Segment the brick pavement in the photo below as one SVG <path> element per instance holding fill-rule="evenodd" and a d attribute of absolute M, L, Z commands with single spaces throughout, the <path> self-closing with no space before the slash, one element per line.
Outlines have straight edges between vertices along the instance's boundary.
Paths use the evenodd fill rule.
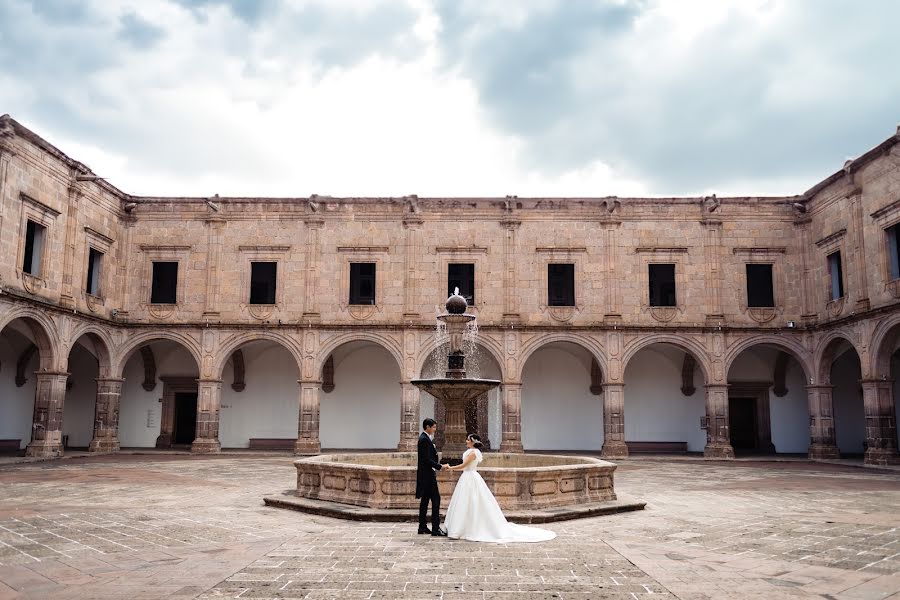
<path fill-rule="evenodd" d="M 419 537 L 411 525 L 351 523 L 262 507 L 261 497 L 293 486 L 291 459 L 285 456 L 203 457 L 165 455 L 124 455 L 0 466 L 0 599 L 63 598 L 76 600 L 92 598 L 396 598 L 465 599 L 598 598 L 822 598 L 834 600 L 900 599 L 900 474 L 805 462 L 723 463 L 652 458 L 620 461 L 616 491 L 649 502 L 645 511 L 549 525 L 560 535 L 550 543 L 534 545 L 492 545 Z"/>

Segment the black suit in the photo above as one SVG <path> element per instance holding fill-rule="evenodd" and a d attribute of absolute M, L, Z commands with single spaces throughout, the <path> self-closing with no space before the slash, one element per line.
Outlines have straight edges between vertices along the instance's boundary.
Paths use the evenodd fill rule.
<path fill-rule="evenodd" d="M 418 452 L 416 498 L 421 498 L 419 516 L 419 530 L 426 529 L 426 517 L 429 500 L 432 505 L 432 525 L 433 531 L 439 528 L 440 520 L 440 496 L 435 471 L 441 469 L 436 448 L 427 434 L 423 432 L 419 438 L 417 448 Z"/>

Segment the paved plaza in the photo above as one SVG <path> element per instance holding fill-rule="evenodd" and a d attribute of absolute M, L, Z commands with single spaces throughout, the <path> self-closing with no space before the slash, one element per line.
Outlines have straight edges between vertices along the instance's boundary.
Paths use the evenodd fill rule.
<path fill-rule="evenodd" d="M 128 454 L 0 465 L 0 599 L 176 598 L 395 599 L 621 599 L 820 598 L 835 600 L 900 599 L 900 473 L 802 461 L 717 463 L 688 459 L 639 458 L 620 461 L 615 484 L 619 495 L 647 501 L 644 511 L 548 525 L 560 535 L 552 542 L 535 545 L 493 545 L 417 536 L 414 524 L 353 523 L 263 507 L 261 497 L 290 489 L 295 483 L 291 457 L 230 454 L 215 457 Z"/>

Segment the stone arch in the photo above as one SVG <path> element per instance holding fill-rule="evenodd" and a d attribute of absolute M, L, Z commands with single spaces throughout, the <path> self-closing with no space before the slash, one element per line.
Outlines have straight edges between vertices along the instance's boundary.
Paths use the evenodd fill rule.
<path fill-rule="evenodd" d="M 872 334 L 870 349 L 871 351 L 870 358 L 871 364 L 866 364 L 866 360 L 862 365 L 864 377 L 870 376 L 874 378 L 883 376 L 890 377 L 891 367 L 891 357 L 900 344 L 900 314 L 896 314 L 883 320 L 876 325 Z M 860 353 L 861 360 L 864 355 Z"/>
<path fill-rule="evenodd" d="M 581 347 L 588 352 L 597 363 L 604 377 L 608 372 L 605 353 L 602 344 L 591 336 L 568 333 L 549 333 L 536 337 L 521 348 L 519 360 L 517 362 L 515 373 L 504 373 L 513 381 L 521 381 L 523 371 L 528 359 L 540 348 L 552 343 L 565 342 L 574 344 Z"/>
<path fill-rule="evenodd" d="M 674 346 L 693 356 L 703 375 L 706 383 L 711 383 L 711 369 L 709 356 L 702 344 L 691 338 L 669 334 L 652 334 L 638 340 L 625 349 L 623 353 L 621 370 L 623 377 L 629 362 L 638 352 L 655 344 L 666 344 Z"/>
<path fill-rule="evenodd" d="M 93 324 L 85 324 L 76 327 L 70 337 L 70 342 L 67 348 L 64 349 L 67 360 L 70 353 L 76 342 L 83 336 L 88 336 L 92 341 L 97 352 L 96 357 L 99 364 L 99 377 L 104 378 L 110 377 L 112 364 L 112 350 L 114 347 L 114 343 L 108 333 L 101 328 Z"/>
<path fill-rule="evenodd" d="M 813 359 L 809 352 L 799 342 L 784 336 L 776 336 L 763 334 L 746 337 L 739 340 L 726 351 L 724 361 L 724 375 L 726 379 L 733 363 L 742 352 L 754 346 L 761 345 L 773 346 L 788 353 L 802 366 L 807 383 L 817 373 L 813 367 Z"/>
<path fill-rule="evenodd" d="M 402 378 L 405 377 L 403 357 L 398 344 L 386 336 L 370 332 L 354 332 L 340 335 L 334 338 L 329 340 L 323 345 L 319 349 L 314 372 L 317 376 L 320 374 L 328 357 L 339 347 L 347 343 L 361 341 L 366 341 L 371 342 L 381 347 L 389 353 L 395 360 Z"/>
<path fill-rule="evenodd" d="M 502 345 L 496 340 L 486 335 L 480 336 L 476 339 L 476 345 L 480 346 L 496 363 L 500 371 L 501 377 L 501 381 L 505 381 L 506 371 L 503 358 Z M 423 370 L 426 362 L 432 354 L 439 346 L 436 336 L 432 336 L 428 343 L 421 347 L 415 363 L 415 376 L 421 376 Z"/>
<path fill-rule="evenodd" d="M 216 379 L 221 379 L 226 363 L 235 351 L 245 344 L 256 341 L 267 341 L 277 344 L 289 352 L 296 362 L 298 373 L 302 373 L 302 354 L 299 342 L 290 336 L 270 331 L 254 331 L 239 334 L 222 341 L 216 353 L 216 360 L 212 371 Z"/>
<path fill-rule="evenodd" d="M 145 344 L 159 340 L 169 340 L 182 346 L 194 358 L 199 372 L 202 365 L 200 347 L 197 341 L 188 334 L 177 331 L 156 330 L 142 333 L 130 339 L 126 344 L 119 348 L 111 369 L 111 374 L 115 377 L 119 378 L 123 377 L 123 370 L 132 354 Z"/>
<path fill-rule="evenodd" d="M 0 317 L 0 331 L 17 319 L 21 319 L 30 329 L 39 352 L 40 369 L 44 371 L 51 371 L 58 368 L 62 355 L 61 343 L 55 323 L 44 313 L 28 307 L 15 309 Z"/>
<path fill-rule="evenodd" d="M 832 364 L 836 358 L 836 351 L 843 341 L 848 343 L 858 356 L 862 356 L 859 351 L 850 334 L 843 331 L 834 331 L 826 335 L 819 343 L 815 351 L 814 356 L 816 368 L 815 373 L 815 383 L 824 384 L 830 384 Z"/>

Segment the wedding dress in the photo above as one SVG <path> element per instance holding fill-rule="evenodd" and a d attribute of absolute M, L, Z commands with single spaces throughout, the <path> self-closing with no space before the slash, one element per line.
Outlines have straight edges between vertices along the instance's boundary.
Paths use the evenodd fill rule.
<path fill-rule="evenodd" d="M 477 466 L 483 459 L 482 454 L 478 449 L 470 448 L 463 455 L 463 462 L 470 453 L 475 453 L 476 459 L 462 470 L 449 504 L 444 523 L 449 537 L 474 541 L 500 543 L 549 541 L 557 536 L 554 532 L 538 528 L 524 526 L 508 522 L 504 516 L 495 498 L 482 477 L 477 471 Z"/>

